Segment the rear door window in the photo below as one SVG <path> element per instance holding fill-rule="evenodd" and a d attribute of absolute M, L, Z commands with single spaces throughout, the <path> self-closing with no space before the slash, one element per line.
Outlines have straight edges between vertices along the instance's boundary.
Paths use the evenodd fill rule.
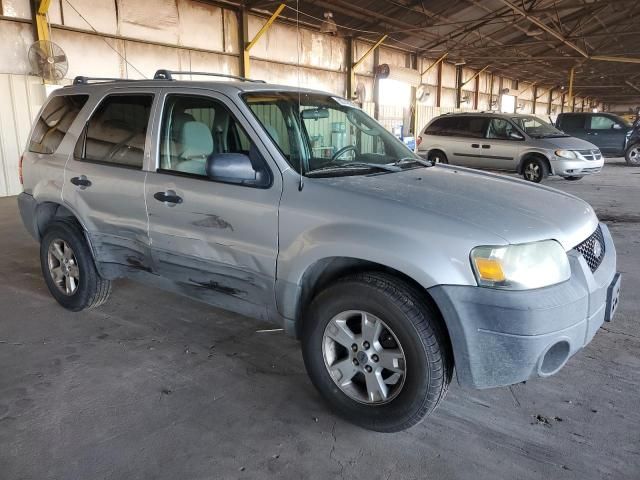
<path fill-rule="evenodd" d="M 76 146 L 75 153 L 76 160 L 81 160 L 138 169 L 142 169 L 146 137 L 153 98 L 152 94 L 136 95 L 115 94 L 105 97 L 89 120 Z"/>
<path fill-rule="evenodd" d="M 458 117 L 458 121 L 456 127 L 457 136 L 461 136 L 473 138 L 484 138 L 487 124 L 487 119 L 482 117 L 470 116 L 465 116 L 461 117 Z"/>
<path fill-rule="evenodd" d="M 585 126 L 585 117 L 581 115 L 564 115 L 560 117 L 559 128 L 566 131 L 574 131 L 583 130 Z"/>
<path fill-rule="evenodd" d="M 30 152 L 45 154 L 51 154 L 55 152 L 65 136 L 69 128 L 88 99 L 88 95 L 62 95 L 52 97 L 47 104 L 35 124 L 28 148 Z"/>

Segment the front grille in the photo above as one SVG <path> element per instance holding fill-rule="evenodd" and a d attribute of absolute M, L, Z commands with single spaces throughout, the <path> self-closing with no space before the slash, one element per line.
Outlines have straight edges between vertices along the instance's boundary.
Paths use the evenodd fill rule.
<path fill-rule="evenodd" d="M 594 233 L 581 243 L 574 248 L 581 253 L 592 272 L 595 272 L 602 262 L 605 255 L 605 243 L 601 228 L 598 226 Z"/>
<path fill-rule="evenodd" d="M 602 159 L 602 155 L 600 151 L 596 149 L 594 150 L 578 150 L 578 152 L 584 159 L 589 161 L 598 160 Z"/>
<path fill-rule="evenodd" d="M 602 167 L 592 167 L 588 168 L 583 168 L 581 171 L 581 173 L 595 173 L 600 172 L 601 168 Z"/>

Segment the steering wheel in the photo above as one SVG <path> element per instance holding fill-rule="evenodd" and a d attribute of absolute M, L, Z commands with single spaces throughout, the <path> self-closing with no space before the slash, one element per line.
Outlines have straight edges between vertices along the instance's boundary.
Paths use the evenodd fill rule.
<path fill-rule="evenodd" d="M 348 145 L 340 149 L 332 155 L 331 159 L 332 163 L 334 161 L 345 153 L 349 151 L 352 151 L 357 154 L 357 150 L 355 146 L 353 145 Z"/>

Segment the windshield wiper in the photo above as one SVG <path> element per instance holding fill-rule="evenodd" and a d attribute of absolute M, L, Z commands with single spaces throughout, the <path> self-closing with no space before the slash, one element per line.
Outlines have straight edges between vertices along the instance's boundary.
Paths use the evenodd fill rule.
<path fill-rule="evenodd" d="M 417 163 L 426 167 L 430 167 L 434 165 L 430 162 L 419 158 L 411 157 L 406 157 L 398 160 L 391 165 L 396 166 L 403 164 L 410 163 Z"/>
<path fill-rule="evenodd" d="M 316 169 L 306 172 L 306 176 L 311 176 L 315 174 L 328 173 L 332 171 L 338 171 L 346 169 L 377 169 L 389 172 L 397 172 L 402 170 L 401 168 L 393 165 L 362 162 L 350 162 L 342 164 L 333 166 L 329 166 L 318 169 Z"/>

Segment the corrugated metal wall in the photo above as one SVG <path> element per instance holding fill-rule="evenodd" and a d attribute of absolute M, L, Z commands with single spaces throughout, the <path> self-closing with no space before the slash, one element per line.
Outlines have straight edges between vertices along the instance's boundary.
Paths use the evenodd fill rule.
<path fill-rule="evenodd" d="M 0 196 L 17 195 L 22 189 L 19 180 L 18 169 L 19 159 L 25 146 L 32 121 L 45 99 L 44 87 L 40 78 L 22 75 L 0 74 L 0 92 L 2 92 L 2 101 L 0 101 Z"/>

